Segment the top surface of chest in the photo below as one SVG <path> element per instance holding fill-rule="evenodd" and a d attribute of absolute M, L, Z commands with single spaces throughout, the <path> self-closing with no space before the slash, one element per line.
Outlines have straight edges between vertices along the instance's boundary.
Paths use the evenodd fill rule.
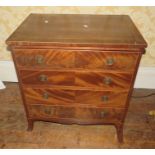
<path fill-rule="evenodd" d="M 7 40 L 7 44 L 26 45 L 30 43 L 35 43 L 36 45 L 43 44 L 50 44 L 54 43 L 63 44 L 80 44 L 85 45 L 86 43 L 89 47 L 89 44 L 100 44 L 104 46 L 118 46 L 122 45 L 127 47 L 131 46 L 145 48 L 147 45 L 145 41 L 133 23 L 129 16 L 125 15 L 69 15 L 65 14 L 61 15 L 55 14 L 30 14 L 26 19 L 16 30 Z"/>

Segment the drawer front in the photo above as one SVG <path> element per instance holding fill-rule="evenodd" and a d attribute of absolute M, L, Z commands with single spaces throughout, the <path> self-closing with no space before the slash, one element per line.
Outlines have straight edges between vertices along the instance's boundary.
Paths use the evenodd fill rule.
<path fill-rule="evenodd" d="M 75 114 L 75 109 L 73 108 L 68 108 L 61 106 L 63 107 L 59 106 L 55 106 L 39 105 L 29 105 L 27 106 L 28 108 L 30 117 L 35 118 L 51 118 L 55 117 L 60 118 L 73 118 Z"/>
<path fill-rule="evenodd" d="M 20 77 L 22 81 L 23 84 L 38 85 L 54 85 L 69 86 L 73 86 L 74 84 L 74 72 L 56 71 L 34 71 L 24 70 L 20 70 Z"/>
<path fill-rule="evenodd" d="M 121 109 L 103 108 L 81 108 L 58 106 L 53 106 L 35 105 L 29 105 L 28 108 L 30 117 L 35 118 L 45 118 L 43 119 L 49 118 L 47 119 L 53 118 L 62 119 L 60 118 L 66 119 L 68 118 L 73 119 L 84 120 L 88 120 L 92 121 L 95 120 L 99 120 L 106 121 L 110 123 L 112 121 L 119 121 L 123 119 L 124 111 L 124 109 L 119 108 Z"/>
<path fill-rule="evenodd" d="M 20 70 L 20 77 L 22 81 L 23 84 L 38 85 L 50 85 L 69 86 L 88 87 L 92 87 L 108 89 L 128 89 L 130 86 L 132 78 L 132 76 L 131 74 L 123 73 L 114 73 L 94 72 L 84 72 L 60 71 L 34 71 L 24 70 Z"/>
<path fill-rule="evenodd" d="M 40 68 L 49 67 L 53 69 L 62 68 L 73 68 L 74 66 L 74 57 L 75 57 L 73 52 L 69 51 L 60 50 L 42 49 L 15 49 L 14 52 L 15 57 L 17 65 L 17 66 L 22 67 L 27 67 Z"/>
<path fill-rule="evenodd" d="M 76 77 L 75 84 L 76 86 L 87 87 L 100 87 L 106 89 L 114 89 L 112 90 L 119 89 L 129 89 L 132 79 L 132 74 L 122 73 L 112 73 L 104 72 L 76 72 Z"/>
<path fill-rule="evenodd" d="M 27 104 L 41 104 L 58 105 L 67 105 L 72 103 L 72 105 L 75 101 L 75 91 L 71 90 L 55 89 L 51 89 L 35 88 L 24 88 L 24 93 Z"/>
<path fill-rule="evenodd" d="M 15 57 L 17 65 L 17 66 L 22 67 L 44 68 L 46 68 L 51 67 L 49 68 L 54 69 L 73 68 L 84 69 L 96 69 L 111 70 L 132 71 L 133 71 L 136 65 L 138 57 L 138 54 L 131 52 L 126 52 L 122 53 L 109 51 L 101 51 L 103 52 L 97 51 L 84 51 L 72 50 L 68 50 L 40 49 L 15 49 L 14 52 Z"/>
<path fill-rule="evenodd" d="M 119 92 L 107 91 L 93 91 L 83 90 L 80 90 L 76 91 L 76 102 L 77 104 L 81 104 L 85 106 L 90 105 L 88 106 L 101 107 L 118 107 L 125 108 L 128 95 L 128 92 L 123 91 Z"/>
<path fill-rule="evenodd" d="M 123 53 L 119 52 L 121 53 L 114 51 L 116 52 L 109 52 L 111 51 L 105 52 L 94 52 L 86 51 L 84 52 L 76 52 L 76 67 L 78 68 L 95 69 L 113 70 L 131 71 L 134 70 L 135 67 L 137 62 L 138 56 L 138 54 L 134 53 L 125 52 Z"/>
<path fill-rule="evenodd" d="M 125 107 L 128 94 L 128 93 L 123 91 L 121 92 L 103 91 L 99 91 L 79 90 L 73 90 L 55 89 L 51 88 L 53 89 L 29 88 L 24 88 L 24 93 L 27 104 L 37 104 L 56 105 L 63 105 L 74 106 L 72 105 L 81 106 L 89 106 L 87 105 L 94 107 L 120 107 L 124 108 Z"/>

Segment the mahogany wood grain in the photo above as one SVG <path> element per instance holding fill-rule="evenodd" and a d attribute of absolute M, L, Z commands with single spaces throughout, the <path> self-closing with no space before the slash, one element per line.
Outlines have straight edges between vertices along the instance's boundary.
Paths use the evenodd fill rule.
<path fill-rule="evenodd" d="M 20 73 L 23 85 L 24 84 L 38 85 L 40 84 L 45 85 L 43 84 L 50 85 L 56 85 L 69 86 L 73 86 L 75 82 L 74 83 L 75 79 L 74 72 L 55 71 L 43 71 L 37 70 L 33 71 L 25 70 L 20 70 Z M 44 76 L 45 78 L 45 80 L 41 80 L 41 76 Z"/>
<path fill-rule="evenodd" d="M 140 33 L 133 23 L 129 16 L 125 15 L 90 15 L 82 14 L 84 15 L 77 14 L 73 15 L 67 14 L 30 14 L 26 19 L 7 40 L 7 44 L 12 45 L 15 43 L 17 45 L 27 45 L 29 46 L 42 44 L 51 45 L 54 43 L 60 44 L 77 44 L 77 46 L 82 45 L 89 45 L 93 44 L 97 46 L 103 45 L 108 47 L 117 46 L 134 47 L 145 48 L 147 45 L 145 41 Z"/>
<path fill-rule="evenodd" d="M 28 129 L 32 131 L 34 121 L 40 120 L 69 124 L 110 124 L 115 125 L 119 142 L 123 142 L 123 126 L 128 109 L 136 75 L 142 54 L 144 54 L 147 46 L 146 42 L 128 15 L 74 15 L 42 14 L 31 14 L 16 30 L 6 41 L 9 50 L 11 50 L 17 73 L 20 85 L 21 92 L 28 122 Z"/>
<path fill-rule="evenodd" d="M 21 96 L 23 101 L 24 109 L 26 114 L 26 118 L 28 123 L 28 127 L 27 130 L 30 131 L 33 129 L 33 125 L 34 121 L 33 120 L 29 118 L 29 112 L 25 98 L 24 92 L 23 89 L 22 81 L 21 80 L 19 71 L 17 65 L 15 57 L 14 52 L 11 52 L 12 56 L 14 62 L 17 75 L 17 76 L 19 83 L 19 87 L 21 91 L 19 92 L 21 92 Z"/>
<path fill-rule="evenodd" d="M 121 51 L 117 53 L 113 51 L 100 51 L 102 52 L 96 51 L 91 51 L 67 50 L 63 50 L 37 49 L 15 49 L 14 51 L 18 67 L 27 67 L 44 68 L 46 69 L 50 67 L 52 69 L 74 68 L 89 69 L 97 69 L 110 70 L 129 71 L 133 71 L 137 61 L 138 57 L 138 53 L 134 53 L 128 52 L 123 52 Z M 113 64 L 109 65 L 108 66 L 107 62 L 109 59 L 113 59 Z M 41 63 L 38 63 L 36 59 L 40 57 L 43 59 Z"/>
<path fill-rule="evenodd" d="M 64 51 L 66 50 L 59 50 L 41 49 L 18 49 L 14 50 L 14 51 L 18 67 L 32 67 L 33 65 L 33 68 L 57 68 L 55 69 L 62 68 L 73 68 L 74 66 L 74 62 L 75 56 L 74 52 L 68 50 L 67 49 L 65 53 Z M 40 63 L 38 63 L 37 58 L 38 60 L 41 56 L 41 60 L 42 59 Z"/>
<path fill-rule="evenodd" d="M 39 87 L 38 89 L 30 88 L 24 88 L 24 94 L 26 98 L 27 104 L 38 104 L 61 105 L 65 105 L 74 104 L 75 102 L 75 91 L 71 90 L 55 89 L 50 88 L 46 89 L 42 89 Z"/>
<path fill-rule="evenodd" d="M 118 107 L 125 108 L 128 92 L 124 91 L 119 92 L 109 91 L 103 91 L 77 90 L 73 90 L 55 89 L 51 88 L 45 89 L 38 87 L 40 88 L 24 88 L 24 93 L 26 100 L 27 104 L 38 104 L 53 105 L 76 106 L 83 107 L 87 106 L 94 107 Z"/>
<path fill-rule="evenodd" d="M 136 65 L 137 60 L 138 56 L 138 54 L 129 52 L 125 51 L 127 52 L 120 51 L 116 52 L 112 51 L 101 51 L 103 52 L 96 51 L 98 52 L 85 51 L 84 53 L 80 51 L 79 53 L 79 51 L 74 54 L 76 54 L 75 58 L 76 64 L 75 66 L 79 68 L 97 69 L 110 70 L 126 71 L 131 72 L 133 71 Z M 114 64 L 107 64 L 109 59 L 112 59 L 113 63 Z"/>
<path fill-rule="evenodd" d="M 121 108 L 125 108 L 127 97 L 128 92 L 126 91 L 114 92 L 116 91 L 91 91 L 81 90 L 77 90 L 76 93 L 76 103 L 83 104 L 85 106 L 89 105 L 87 106 L 102 107 L 109 107 L 116 108 L 120 107 Z"/>
<path fill-rule="evenodd" d="M 89 120 L 91 123 L 91 120 L 95 120 L 94 121 L 99 119 L 100 120 L 103 122 L 119 122 L 119 121 L 121 122 L 124 110 L 119 108 L 118 109 L 108 108 L 82 108 L 58 106 L 37 105 L 36 105 L 28 105 L 28 106 L 30 113 L 30 118 L 51 118 L 65 118 L 65 119 L 69 118 L 74 120 L 75 119 L 80 119 L 82 123 L 82 120 Z"/>
<path fill-rule="evenodd" d="M 64 86 L 71 86 L 90 87 L 103 87 L 108 90 L 109 89 L 116 89 L 120 90 L 123 89 L 127 89 L 128 91 L 131 82 L 132 76 L 132 74 L 122 73 L 118 73 L 92 72 L 74 72 L 70 71 L 66 72 L 62 71 L 39 71 L 20 70 L 20 73 L 22 81 L 23 84 L 36 85 L 44 84 L 47 85 L 55 86 L 59 85 Z M 40 76 L 44 76 L 46 79 L 42 81 Z M 107 80 L 110 79 L 110 84 L 106 83 L 106 79 Z"/>
<path fill-rule="evenodd" d="M 112 72 L 114 73 L 104 72 L 95 72 L 91 71 L 87 72 L 82 72 L 82 71 L 80 72 L 76 72 L 75 75 L 76 76 L 75 83 L 76 86 L 87 87 L 102 87 L 108 90 L 114 89 L 120 90 L 124 89 L 128 90 L 131 83 L 132 75 L 133 74 L 127 73 L 118 73 Z M 109 84 L 105 82 L 109 79 L 111 79 L 110 80 Z"/>
<path fill-rule="evenodd" d="M 127 53 L 125 52 L 138 53 L 145 54 L 146 51 L 145 48 L 142 48 L 134 46 L 135 45 L 127 46 L 121 45 L 121 44 L 116 46 L 112 46 L 96 44 L 72 44 L 74 43 L 70 44 L 58 43 L 54 43 L 51 45 L 47 45 L 49 44 L 44 42 L 40 43 L 34 43 L 30 42 L 25 45 L 21 45 L 16 42 L 11 42 L 11 44 L 10 45 L 7 41 L 6 43 L 10 46 L 7 47 L 8 50 L 15 51 L 17 49 L 47 49 L 62 50 L 78 50 L 83 51 L 87 50 L 98 51 L 115 51 L 119 50 L 120 52 Z"/>

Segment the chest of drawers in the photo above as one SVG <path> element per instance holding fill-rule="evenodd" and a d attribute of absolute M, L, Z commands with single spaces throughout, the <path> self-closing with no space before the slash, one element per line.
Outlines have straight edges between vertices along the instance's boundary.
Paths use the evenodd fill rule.
<path fill-rule="evenodd" d="M 133 23 L 129 16 L 123 15 L 69 15 L 47 14 L 31 14 L 24 21 L 6 41 L 10 50 L 11 50 L 17 73 L 20 85 L 21 92 L 28 122 L 28 130 L 32 130 L 34 121 L 40 120 L 68 124 L 99 124 L 97 125 L 108 124 L 115 125 L 119 142 L 123 142 L 123 126 L 133 88 L 134 83 L 139 64 L 141 57 L 144 52 L 147 45 L 145 41 Z"/>

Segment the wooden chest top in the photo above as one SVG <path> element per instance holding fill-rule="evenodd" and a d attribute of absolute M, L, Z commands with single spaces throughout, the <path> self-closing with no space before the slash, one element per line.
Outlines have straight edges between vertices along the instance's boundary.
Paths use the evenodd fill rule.
<path fill-rule="evenodd" d="M 48 46 L 56 44 L 58 45 L 65 44 L 69 45 L 74 44 L 74 46 L 91 46 L 95 45 L 105 47 L 124 47 L 131 48 L 129 47 L 138 48 L 146 48 L 147 44 L 140 33 L 135 26 L 129 16 L 125 15 L 82 15 L 76 14 L 72 15 L 66 14 L 30 14 L 26 19 L 7 40 L 7 44 L 12 45 L 46 45 Z"/>

